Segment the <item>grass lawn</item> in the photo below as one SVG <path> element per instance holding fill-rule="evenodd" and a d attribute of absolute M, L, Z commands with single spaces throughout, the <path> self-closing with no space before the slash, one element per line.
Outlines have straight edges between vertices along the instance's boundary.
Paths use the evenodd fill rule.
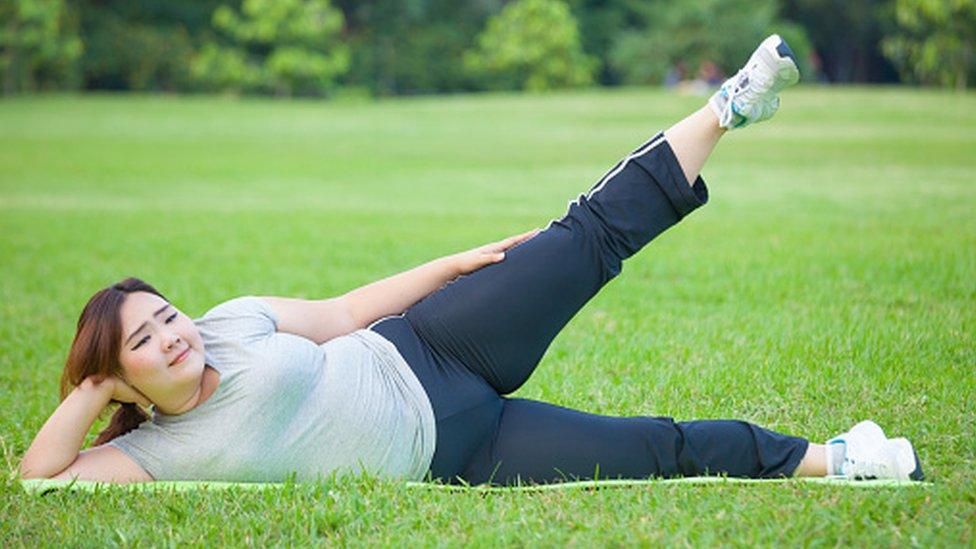
<path fill-rule="evenodd" d="M 591 491 L 480 495 L 407 490 L 397 483 L 360 479 L 266 491 L 167 495 L 62 493 L 40 498 L 23 495 L 14 479 L 18 460 L 58 402 L 57 382 L 81 307 L 94 291 L 128 275 L 142 276 L 193 317 L 222 300 L 250 293 L 324 298 L 443 255 L 545 224 L 632 148 L 703 102 L 655 90 L 620 90 L 538 96 L 494 95 L 340 103 L 122 96 L 49 97 L 0 100 L 0 477 L 0 545 L 340 544 L 359 545 L 765 544 L 974 546 L 976 537 L 976 96 L 892 89 L 802 89 L 787 92 L 776 120 L 726 137 L 705 170 L 712 202 L 646 248 L 558 337 L 534 376 L 517 395 L 608 414 L 741 419 L 820 442 L 866 417 L 914 441 L 932 487 L 908 489 L 857 489 L 804 485 L 665 486 Z"/>

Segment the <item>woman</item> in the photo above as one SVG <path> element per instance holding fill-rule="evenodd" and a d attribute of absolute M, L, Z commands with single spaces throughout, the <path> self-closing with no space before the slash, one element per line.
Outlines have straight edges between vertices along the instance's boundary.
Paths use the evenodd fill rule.
<path fill-rule="evenodd" d="M 549 227 L 435 261 L 336 298 L 314 301 L 272 297 L 244 297 L 225 302 L 192 322 L 152 287 L 138 279 L 127 279 L 96 294 L 83 310 L 62 380 L 62 403 L 42 428 L 21 462 L 22 476 L 128 482 L 173 479 L 278 481 L 293 473 L 302 480 L 338 472 L 367 470 L 388 477 L 481 483 L 547 482 L 584 478 L 637 478 L 715 474 L 761 478 L 796 475 L 920 479 L 922 474 L 912 445 L 903 438 L 889 440 L 874 422 L 862 422 L 822 446 L 739 421 L 697 421 L 677 423 L 668 418 L 598 416 L 529 400 L 505 397 L 525 382 L 560 329 L 602 286 L 621 271 L 621 262 L 707 200 L 706 186 L 697 174 L 724 132 L 770 118 L 779 106 L 778 92 L 799 79 L 795 61 L 787 45 L 775 34 L 762 43 L 741 71 L 724 83 L 707 105 L 629 154 Z M 96 416 L 111 402 L 123 403 L 92 449 L 78 451 Z M 138 405 L 154 407 L 148 420 Z"/>

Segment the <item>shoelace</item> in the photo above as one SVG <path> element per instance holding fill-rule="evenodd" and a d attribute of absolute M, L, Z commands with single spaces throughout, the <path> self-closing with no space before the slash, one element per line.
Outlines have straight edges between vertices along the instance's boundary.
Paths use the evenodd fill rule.
<path fill-rule="evenodd" d="M 889 478 L 893 477 L 890 464 L 879 460 L 865 460 L 859 461 L 845 456 L 845 465 L 843 469 L 846 476 L 865 479 Z"/>
<path fill-rule="evenodd" d="M 735 100 L 741 98 L 745 104 L 755 104 L 759 98 L 759 90 L 767 88 L 769 83 L 760 71 L 752 71 L 751 75 L 747 73 L 750 64 L 746 67 L 737 72 L 734 78 L 735 84 L 729 92 L 728 100 L 722 114 L 721 124 L 727 127 L 736 113 L 733 109 L 733 104 Z M 741 117 L 746 118 L 745 114 L 739 113 Z"/>

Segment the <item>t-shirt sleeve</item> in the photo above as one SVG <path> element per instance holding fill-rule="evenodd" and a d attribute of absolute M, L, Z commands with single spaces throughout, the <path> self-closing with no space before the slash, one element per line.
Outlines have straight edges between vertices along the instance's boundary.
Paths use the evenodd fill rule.
<path fill-rule="evenodd" d="M 233 299 L 215 306 L 196 322 L 201 329 L 205 329 L 222 339 L 230 339 L 243 341 L 249 343 L 269 336 L 277 332 L 278 318 L 274 311 L 266 301 L 258 297 L 247 296 Z"/>

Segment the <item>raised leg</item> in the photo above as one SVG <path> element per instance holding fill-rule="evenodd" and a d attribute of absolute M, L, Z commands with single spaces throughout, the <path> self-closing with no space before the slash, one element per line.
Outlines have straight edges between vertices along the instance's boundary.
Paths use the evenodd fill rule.
<path fill-rule="evenodd" d="M 697 179 L 707 159 L 720 139 L 727 130 L 719 126 L 718 119 L 709 107 L 705 106 L 676 124 L 663 133 L 671 146 L 680 165 L 687 182 L 691 184 Z"/>
<path fill-rule="evenodd" d="M 779 434 L 744 421 L 720 420 L 676 422 L 666 417 L 613 417 L 590 414 L 539 402 L 520 399 L 506 399 L 496 432 L 475 454 L 462 476 L 464 481 L 475 484 L 488 482 L 505 485 L 519 482 L 544 483 L 598 478 L 603 479 L 719 475 L 754 478 L 775 478 L 794 475 L 809 448 L 805 439 Z"/>
<path fill-rule="evenodd" d="M 514 391 L 526 380 L 559 330 L 607 281 L 620 272 L 622 260 L 635 253 L 650 240 L 707 200 L 706 187 L 698 174 L 718 140 L 727 129 L 741 128 L 770 118 L 780 106 L 779 92 L 798 81 L 799 75 L 792 50 L 777 34 L 765 39 L 737 74 L 725 82 L 704 107 L 644 144 L 610 170 L 588 193 L 572 203 L 566 216 L 529 241 L 506 254 L 506 260 L 462 278 L 415 305 L 406 315 L 417 331 L 435 351 L 459 359 L 502 394 Z"/>
<path fill-rule="evenodd" d="M 716 117 L 708 111 L 699 111 L 643 144 L 611 169 L 589 192 L 570 203 L 567 216 L 554 221 L 534 238 L 507 252 L 505 260 L 454 281 L 413 306 L 405 315 L 420 336 L 435 350 L 462 361 L 504 395 L 515 390 L 527 379 L 556 335 L 589 299 L 621 270 L 622 263 L 664 230 L 707 201 L 707 189 L 697 172 L 723 131 L 717 128 Z M 677 142 L 671 144 L 666 136 L 672 135 Z M 688 174 L 694 174 L 693 184 L 689 185 Z"/>

